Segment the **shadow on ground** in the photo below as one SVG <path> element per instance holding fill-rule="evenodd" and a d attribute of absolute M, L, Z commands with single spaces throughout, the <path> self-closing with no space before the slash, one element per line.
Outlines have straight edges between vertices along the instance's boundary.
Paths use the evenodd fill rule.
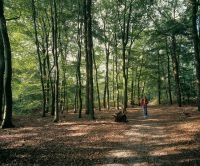
<path fill-rule="evenodd" d="M 0 165 L 25 166 L 33 165 L 36 166 L 54 165 L 59 166 L 65 165 L 80 166 L 89 166 L 93 165 L 100 166 L 120 166 L 124 165 L 143 166 L 196 166 L 200 165 L 200 124 L 199 120 L 200 116 L 193 107 L 189 107 L 182 109 L 174 107 L 151 107 L 149 110 L 149 118 L 144 119 L 139 108 L 130 109 L 127 114 L 129 121 L 128 123 L 114 123 L 112 117 L 113 112 L 106 112 L 104 111 L 97 113 L 97 121 L 89 121 L 85 119 L 77 119 L 77 115 L 69 112 L 61 119 L 60 123 L 56 124 L 52 123 L 50 117 L 43 119 L 39 117 L 19 119 L 22 121 L 16 121 L 19 127 L 12 129 L 1 130 L 0 141 Z M 190 111 L 191 117 L 183 117 L 183 111 Z"/>

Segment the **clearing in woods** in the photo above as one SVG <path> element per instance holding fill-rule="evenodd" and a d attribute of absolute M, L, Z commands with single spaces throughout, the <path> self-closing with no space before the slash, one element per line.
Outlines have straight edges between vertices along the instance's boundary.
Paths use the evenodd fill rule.
<path fill-rule="evenodd" d="M 80 166 L 86 165 L 91 166 L 121 166 L 125 165 L 136 166 L 158 166 L 187 165 L 196 166 L 200 165 L 200 114 L 195 107 L 186 106 L 181 108 L 173 106 L 168 106 L 158 107 L 152 106 L 148 108 L 150 116 L 145 119 L 140 108 L 129 108 L 127 115 L 129 123 L 118 123 L 113 121 L 112 115 L 115 111 L 106 111 L 96 112 L 96 121 L 89 121 L 84 117 L 79 119 L 77 114 L 70 112 L 66 113 L 60 117 L 61 119 L 59 123 L 52 123 L 52 117 L 41 118 L 39 115 L 23 116 L 14 116 L 14 123 L 17 128 L 0 130 L 0 165 L 21 166 L 27 166 L 31 165 L 38 166 L 52 165 L 59 166 L 65 165 Z"/>

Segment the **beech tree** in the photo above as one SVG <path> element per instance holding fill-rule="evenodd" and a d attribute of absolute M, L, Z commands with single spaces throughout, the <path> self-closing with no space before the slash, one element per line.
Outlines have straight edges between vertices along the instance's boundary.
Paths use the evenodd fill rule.
<path fill-rule="evenodd" d="M 2 61 L 0 65 L 0 67 L 2 70 L 0 74 L 1 76 L 0 85 L 2 88 L 2 77 L 4 78 L 3 89 L 3 95 L 1 89 L 0 95 L 1 97 L 4 96 L 4 105 L 3 103 L 4 111 L 3 109 L 4 112 L 2 124 L 2 128 L 7 128 L 14 127 L 13 123 L 12 122 L 12 90 L 11 83 L 12 75 L 11 50 L 9 38 L 8 36 L 6 22 L 4 14 L 4 4 L 3 0 L 0 0 L 0 30 L 1 38 L 0 36 L 1 43 L 0 41 L 0 46 L 2 50 L 0 53 L 0 58 Z M 2 108 L 2 104 L 1 103 L 0 108 Z M 2 44 L 3 42 L 3 46 L 2 48 Z M 4 59 L 3 57 L 4 55 Z"/>
<path fill-rule="evenodd" d="M 196 67 L 197 83 L 197 90 L 198 88 L 197 97 L 197 101 L 198 111 L 200 111 L 200 50 L 199 46 L 200 42 L 197 29 L 197 18 L 198 6 L 200 6 L 200 4 L 198 0 L 191 0 L 192 6 L 192 28 L 193 36 L 194 46 L 194 50 L 196 62 Z"/>
<path fill-rule="evenodd" d="M 92 1 L 90 0 L 84 0 L 84 26 L 85 44 L 85 52 L 86 58 L 85 56 L 86 62 L 86 83 L 86 110 L 88 111 L 90 118 L 90 119 L 94 119 L 94 106 L 93 89 L 93 53 L 93 48 L 92 31 L 92 14 L 91 16 Z"/>
<path fill-rule="evenodd" d="M 5 68 L 4 57 L 4 48 L 3 44 L 2 35 L 0 35 L 0 120 L 4 119 L 3 118 L 2 116 L 3 112 L 3 109 L 2 111 L 3 107 L 3 99 L 4 89 L 3 91 L 4 87 L 4 72 Z"/>

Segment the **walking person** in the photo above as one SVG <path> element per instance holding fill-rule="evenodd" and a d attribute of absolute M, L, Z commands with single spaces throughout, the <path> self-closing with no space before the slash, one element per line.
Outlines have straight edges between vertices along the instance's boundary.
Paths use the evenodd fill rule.
<path fill-rule="evenodd" d="M 148 116 L 148 109 L 147 111 L 148 100 L 146 96 L 145 96 L 141 99 L 140 104 L 143 110 L 144 117 L 147 118 Z"/>

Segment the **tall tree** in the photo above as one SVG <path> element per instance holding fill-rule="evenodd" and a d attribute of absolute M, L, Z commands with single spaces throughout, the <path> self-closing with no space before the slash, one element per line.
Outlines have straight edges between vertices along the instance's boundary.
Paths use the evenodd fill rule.
<path fill-rule="evenodd" d="M 53 0 L 52 4 L 51 2 L 51 10 L 52 28 L 52 52 L 54 60 L 54 88 L 55 92 L 54 97 L 55 101 L 54 114 L 54 122 L 58 122 L 59 118 L 59 86 L 59 72 L 58 55 L 58 25 L 57 4 L 56 0 Z"/>
<path fill-rule="evenodd" d="M 91 13 L 92 1 L 90 0 L 84 0 L 84 26 L 85 44 L 86 62 L 86 73 L 87 77 L 86 86 L 86 110 L 88 111 L 90 118 L 90 119 L 94 119 L 94 105 L 93 88 L 93 53 L 92 55 L 93 49 L 92 31 L 92 17 Z"/>
<path fill-rule="evenodd" d="M 170 58 L 168 49 L 168 45 L 167 38 L 166 39 L 166 48 L 167 62 L 167 73 L 168 87 L 169 101 L 169 102 L 172 106 L 173 101 L 172 103 L 172 96 L 171 83 L 171 79 L 170 64 Z"/>
<path fill-rule="evenodd" d="M 42 63 L 43 59 L 42 59 L 40 51 L 40 47 L 38 33 L 37 27 L 38 27 L 36 18 L 37 18 L 36 10 L 35 1 L 36 0 L 32 0 L 32 9 L 33 15 L 32 13 L 34 27 L 35 41 L 37 53 L 39 65 L 40 78 L 42 90 L 43 100 L 43 106 L 42 111 L 43 109 L 43 116 L 42 114 L 43 118 L 45 115 L 46 101 L 45 97 L 46 98 L 45 90 L 44 79 L 44 70 L 46 70 L 42 68 L 44 67 Z"/>
<path fill-rule="evenodd" d="M 161 62 L 160 57 L 161 56 L 158 50 L 157 57 L 158 55 L 157 60 L 157 85 L 158 89 L 157 87 L 158 91 L 158 103 L 160 106 L 161 102 L 161 76 L 160 69 L 161 71 L 160 67 L 161 69 L 160 64 L 161 66 L 160 62 L 160 60 Z"/>
<path fill-rule="evenodd" d="M 125 1 L 123 5 L 124 7 L 123 14 L 123 18 L 121 22 L 120 17 L 120 10 L 121 4 L 118 4 L 118 16 L 121 32 L 121 36 L 122 36 L 121 40 L 122 50 L 122 63 L 123 81 L 123 111 L 125 112 L 127 108 L 128 98 L 128 58 L 126 54 L 126 48 L 129 41 L 129 37 L 130 25 L 132 10 L 132 5 L 133 1 L 132 1 L 128 3 L 128 1 Z"/>
<path fill-rule="evenodd" d="M 10 43 L 9 38 L 7 31 L 6 20 L 5 21 L 4 10 L 4 4 L 3 0 L 0 0 L 0 32 L 2 37 L 0 39 L 2 38 L 3 44 L 5 69 L 4 72 L 5 72 L 4 81 L 4 94 L 5 98 L 4 105 L 4 113 L 2 125 L 2 128 L 7 128 L 14 127 L 13 123 L 12 122 L 12 89 L 11 85 L 12 73 L 12 60 Z"/>
<path fill-rule="evenodd" d="M 81 14 L 83 14 L 82 10 L 83 8 L 81 6 L 81 2 L 82 1 L 78 0 L 78 16 L 77 21 L 78 19 L 77 26 L 77 32 L 78 30 L 77 37 L 78 50 L 77 57 L 77 68 L 76 75 L 78 91 L 79 107 L 79 118 L 83 117 L 82 116 L 82 90 L 81 73 L 81 66 L 82 50 L 82 42 L 83 44 L 82 40 L 83 28 L 83 23 L 82 19 L 83 15 Z"/>
<path fill-rule="evenodd" d="M 2 35 L 0 35 L 0 120 L 1 120 L 4 118 L 2 117 L 3 113 L 3 103 L 4 89 L 3 91 L 4 87 L 4 72 L 5 68 L 4 53 L 4 48 L 3 44 Z"/>
<path fill-rule="evenodd" d="M 180 63 L 178 58 L 177 51 L 177 45 L 176 38 L 175 34 L 172 34 L 171 39 L 171 45 L 172 51 L 171 56 L 172 60 L 173 68 L 174 77 L 176 85 L 176 91 L 177 101 L 180 108 L 182 105 L 181 96 L 181 92 L 180 77 L 180 72 L 179 63 Z"/>
<path fill-rule="evenodd" d="M 197 82 L 197 90 L 198 88 L 197 97 L 197 101 L 198 111 L 200 111 L 200 50 L 199 46 L 200 42 L 197 29 L 197 18 L 198 6 L 200 5 L 199 0 L 191 0 L 192 6 L 192 27 L 194 47 L 194 50 L 196 62 L 196 66 Z"/>
<path fill-rule="evenodd" d="M 108 41 L 107 42 L 107 37 L 106 33 L 108 30 L 106 28 L 106 23 L 105 18 L 101 18 L 103 19 L 103 25 L 104 29 L 103 27 L 104 33 L 104 44 L 105 48 L 106 60 L 106 64 L 105 79 L 104 94 L 103 101 L 103 105 L 105 109 L 106 107 L 108 111 L 110 108 L 110 104 L 109 97 L 110 99 L 109 95 L 110 97 L 109 90 L 109 65 L 110 49 L 110 45 Z M 106 15 L 105 17 L 107 17 L 107 12 Z"/>

